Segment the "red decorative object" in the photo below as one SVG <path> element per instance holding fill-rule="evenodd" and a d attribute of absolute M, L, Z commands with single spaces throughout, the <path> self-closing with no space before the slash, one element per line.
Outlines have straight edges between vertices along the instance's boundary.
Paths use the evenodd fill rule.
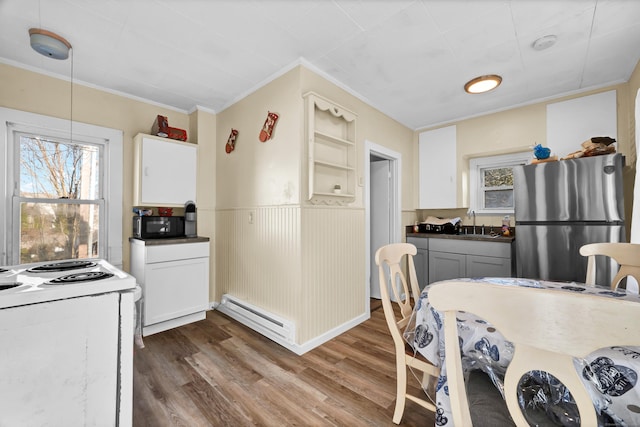
<path fill-rule="evenodd" d="M 168 128 L 169 130 L 168 120 L 166 116 L 158 115 L 154 123 L 153 122 L 151 133 L 158 136 L 164 137 L 168 137 Z"/>
<path fill-rule="evenodd" d="M 232 128 L 226 145 L 225 150 L 227 154 L 232 152 L 234 150 L 235 146 L 236 138 L 238 134 L 237 130 Z"/>
<path fill-rule="evenodd" d="M 158 212 L 160 216 L 172 216 L 173 212 L 173 209 L 171 208 L 163 207 L 159 207 L 158 210 Z"/>
<path fill-rule="evenodd" d="M 267 117 L 264 124 L 259 136 L 260 142 L 264 142 L 271 138 L 275 125 L 279 117 L 278 113 L 268 112 Z"/>
<path fill-rule="evenodd" d="M 166 137 L 177 140 L 186 141 L 187 139 L 187 134 L 185 130 L 171 127 L 170 128 L 168 124 L 168 120 L 166 116 L 158 115 L 152 126 L 151 134 L 162 137 Z"/>

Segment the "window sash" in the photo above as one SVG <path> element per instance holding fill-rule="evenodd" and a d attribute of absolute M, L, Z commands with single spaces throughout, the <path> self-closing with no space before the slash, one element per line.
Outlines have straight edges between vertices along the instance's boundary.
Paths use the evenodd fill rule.
<path fill-rule="evenodd" d="M 511 191 L 511 201 L 513 197 L 514 186 L 485 186 L 485 177 L 484 172 L 488 170 L 495 169 L 510 168 L 527 163 L 531 156 L 531 152 L 523 152 L 511 154 L 474 158 L 469 161 L 469 180 L 470 184 L 469 191 L 470 197 L 469 210 L 479 214 L 491 214 L 495 215 L 514 214 L 514 206 L 507 207 L 503 206 L 495 207 L 487 207 L 485 203 L 486 198 L 486 194 L 492 191 Z"/>
<path fill-rule="evenodd" d="M 25 203 L 40 204 L 73 205 L 79 206 L 84 205 L 88 206 L 93 205 L 98 207 L 98 216 L 99 220 L 98 231 L 98 238 L 97 253 L 96 257 L 101 258 L 106 258 L 105 252 L 106 248 L 107 228 L 105 199 L 93 200 L 65 199 L 37 198 L 14 196 L 12 200 L 14 227 L 12 227 L 12 239 L 18 252 L 16 256 L 18 263 L 28 262 L 21 260 L 22 236 L 21 208 Z"/>
<path fill-rule="evenodd" d="M 99 142 L 88 141 L 83 138 L 79 138 L 75 141 L 53 132 L 49 135 L 46 131 L 38 134 L 32 131 L 16 129 L 13 133 L 14 148 L 13 153 L 13 163 L 14 193 L 12 199 L 12 245 L 13 259 L 17 262 L 23 262 L 21 254 L 22 243 L 21 210 L 23 203 L 46 204 L 87 205 L 97 205 L 99 218 L 97 257 L 107 259 L 107 233 L 108 221 L 105 200 L 103 196 L 106 176 L 105 165 L 105 152 L 106 144 Z M 79 199 L 36 197 L 21 196 L 21 138 L 37 138 L 66 145 L 93 146 L 98 148 L 97 174 L 98 184 L 95 199 Z"/>

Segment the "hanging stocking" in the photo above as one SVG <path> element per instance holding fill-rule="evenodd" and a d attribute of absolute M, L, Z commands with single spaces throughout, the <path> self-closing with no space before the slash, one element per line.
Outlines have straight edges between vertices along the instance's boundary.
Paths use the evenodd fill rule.
<path fill-rule="evenodd" d="M 226 144 L 225 150 L 227 154 L 232 152 L 235 148 L 236 138 L 238 134 L 237 130 L 232 128 L 228 140 Z"/>
<path fill-rule="evenodd" d="M 275 113 L 268 112 L 267 117 L 263 126 L 262 130 L 260 131 L 259 138 L 261 142 L 264 142 L 271 138 L 273 130 L 278 119 L 279 115 Z"/>

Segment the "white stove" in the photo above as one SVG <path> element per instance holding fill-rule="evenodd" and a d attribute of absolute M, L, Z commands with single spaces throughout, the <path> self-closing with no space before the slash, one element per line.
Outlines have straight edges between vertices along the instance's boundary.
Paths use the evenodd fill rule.
<path fill-rule="evenodd" d="M 125 290 L 133 290 L 136 286 L 136 278 L 118 269 L 103 259 L 83 259 L 81 260 L 67 260 L 35 263 L 0 267 L 0 308 L 13 307 L 23 305 Z"/>
<path fill-rule="evenodd" d="M 135 278 L 101 259 L 84 259 L 44 262 L 0 267 L 0 360 L 0 399 L 3 403 L 3 409 L 0 413 L 0 425 L 115 425 L 126 427 L 132 425 L 133 350 L 134 328 L 134 297 L 137 287 Z"/>

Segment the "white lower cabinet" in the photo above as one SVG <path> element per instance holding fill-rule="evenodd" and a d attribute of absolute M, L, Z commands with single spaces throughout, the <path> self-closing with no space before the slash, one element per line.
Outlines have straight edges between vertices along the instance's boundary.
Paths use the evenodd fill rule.
<path fill-rule="evenodd" d="M 143 336 L 159 332 L 199 320 L 204 319 L 209 305 L 209 242 L 166 244 L 146 244 L 143 240 L 131 239 L 131 272 L 142 288 L 143 292 L 142 302 L 143 306 L 142 318 Z"/>

